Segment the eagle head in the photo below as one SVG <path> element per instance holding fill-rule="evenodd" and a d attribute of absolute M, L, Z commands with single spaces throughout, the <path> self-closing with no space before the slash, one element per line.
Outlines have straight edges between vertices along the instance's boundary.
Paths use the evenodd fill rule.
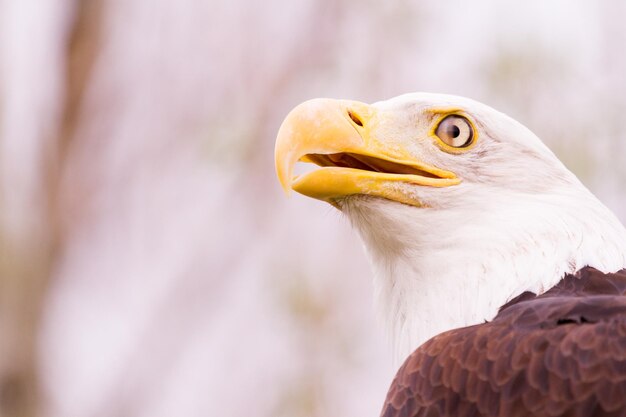
<path fill-rule="evenodd" d="M 442 331 L 491 319 L 503 304 L 526 290 L 540 294 L 553 286 L 567 273 L 574 273 L 585 266 L 592 266 L 608 273 L 626 267 L 626 230 L 611 212 L 601 204 L 537 137 L 519 122 L 481 103 L 465 98 L 446 95 L 413 93 L 369 105 L 349 100 L 315 99 L 302 103 L 290 112 L 279 129 L 275 151 L 277 175 L 283 187 L 331 204 L 348 217 L 363 239 L 375 272 L 374 288 L 379 314 L 387 326 L 400 359 L 426 340 Z M 297 163 L 314 164 L 316 168 L 301 175 L 293 175 Z"/>

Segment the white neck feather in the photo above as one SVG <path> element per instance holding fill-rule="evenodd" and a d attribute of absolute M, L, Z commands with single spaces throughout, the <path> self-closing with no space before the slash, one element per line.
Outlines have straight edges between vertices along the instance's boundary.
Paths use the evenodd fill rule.
<path fill-rule="evenodd" d="M 493 318 L 503 304 L 526 290 L 541 294 L 554 285 L 567 273 L 573 273 L 585 266 L 592 266 L 608 273 L 626 267 L 626 230 L 610 211 L 577 182 L 558 193 L 527 194 L 468 186 L 450 187 L 451 191 L 437 190 L 450 193 L 448 203 L 436 208 L 415 208 L 385 200 L 360 197 L 346 199 L 341 207 L 362 235 L 375 271 L 375 299 L 381 318 L 388 328 L 397 360 L 402 360 L 422 343 L 437 334 L 450 329 L 479 323 Z M 463 207 L 453 201 L 463 201 Z"/>

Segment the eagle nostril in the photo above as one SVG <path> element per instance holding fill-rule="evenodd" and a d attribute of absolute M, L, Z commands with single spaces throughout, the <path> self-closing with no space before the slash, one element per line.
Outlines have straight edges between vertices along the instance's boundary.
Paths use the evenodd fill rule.
<path fill-rule="evenodd" d="M 363 123 L 360 117 L 355 113 L 351 110 L 348 110 L 347 113 L 351 120 L 357 125 L 361 127 L 363 127 Z"/>

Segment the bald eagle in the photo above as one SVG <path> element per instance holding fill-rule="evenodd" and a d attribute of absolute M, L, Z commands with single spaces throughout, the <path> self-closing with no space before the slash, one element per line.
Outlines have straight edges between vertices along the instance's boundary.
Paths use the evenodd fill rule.
<path fill-rule="evenodd" d="M 382 411 L 382 416 L 626 416 L 626 266 L 626 231 L 623 225 L 530 130 L 506 115 L 473 100 L 455 96 L 414 93 L 369 105 L 349 100 L 314 99 L 301 104 L 290 112 L 279 129 L 275 151 L 277 175 L 283 187 L 332 204 L 347 216 L 362 237 L 373 268 L 376 307 L 389 332 L 398 359 L 405 359 L 392 384 Z M 320 167 L 297 177 L 293 174 L 296 162 L 313 163 Z"/>

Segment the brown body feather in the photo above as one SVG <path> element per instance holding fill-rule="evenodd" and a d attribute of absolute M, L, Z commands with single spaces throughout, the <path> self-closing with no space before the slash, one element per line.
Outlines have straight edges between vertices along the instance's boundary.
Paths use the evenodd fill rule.
<path fill-rule="evenodd" d="M 556 286 L 540 296 L 524 293 L 503 307 L 493 321 L 442 333 L 424 344 L 408 357 L 394 378 L 382 411 L 382 417 L 453 416 L 515 417 L 520 416 L 570 416 L 575 417 L 626 416 L 626 270 L 609 275 L 592 268 L 585 268 L 574 275 L 568 275 Z"/>

